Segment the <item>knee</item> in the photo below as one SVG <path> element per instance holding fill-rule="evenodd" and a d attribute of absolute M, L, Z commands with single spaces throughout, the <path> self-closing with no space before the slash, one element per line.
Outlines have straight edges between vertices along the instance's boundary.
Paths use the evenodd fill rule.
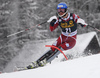
<path fill-rule="evenodd" d="M 72 42 L 74 43 L 65 43 L 60 46 L 65 50 L 71 49 L 75 46 L 76 42 Z"/>

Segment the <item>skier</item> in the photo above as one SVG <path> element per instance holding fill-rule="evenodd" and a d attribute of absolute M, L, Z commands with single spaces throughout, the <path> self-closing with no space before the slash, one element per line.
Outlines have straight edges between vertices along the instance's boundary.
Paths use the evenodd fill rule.
<path fill-rule="evenodd" d="M 59 25 L 62 30 L 62 32 L 58 39 L 52 44 L 53 46 L 60 47 L 64 50 L 72 49 L 75 45 L 76 44 L 77 32 L 77 23 L 81 24 L 82 27 L 84 27 L 88 25 L 89 24 L 85 23 L 86 22 L 77 15 L 73 13 L 69 13 L 68 10 L 67 4 L 63 2 L 62 2 L 58 4 L 57 7 L 58 18 L 55 16 L 52 17 L 47 21 L 50 22 L 50 29 L 51 31 L 55 30 Z M 54 53 L 55 49 L 55 48 L 51 48 L 51 49 Z"/>
<path fill-rule="evenodd" d="M 51 31 L 55 30 L 59 25 L 62 30 L 62 32 L 58 39 L 52 44 L 53 46 L 60 47 L 61 50 L 66 50 L 71 49 L 75 46 L 76 42 L 77 34 L 77 23 L 81 24 L 82 27 L 84 27 L 88 25 L 89 24 L 85 23 L 86 22 L 77 15 L 73 13 L 69 13 L 68 10 L 67 4 L 63 2 L 62 2 L 58 4 L 57 7 L 58 18 L 55 16 L 51 17 L 47 22 L 50 22 L 50 29 Z M 49 50 L 46 54 L 41 57 L 34 63 L 32 63 L 36 65 L 38 64 L 39 66 L 43 66 L 44 62 L 43 64 L 45 57 L 47 61 L 48 60 L 52 57 L 58 52 L 55 48 L 51 48 L 51 50 Z M 29 65 L 27 68 L 29 69 L 34 68 L 32 65 Z"/>

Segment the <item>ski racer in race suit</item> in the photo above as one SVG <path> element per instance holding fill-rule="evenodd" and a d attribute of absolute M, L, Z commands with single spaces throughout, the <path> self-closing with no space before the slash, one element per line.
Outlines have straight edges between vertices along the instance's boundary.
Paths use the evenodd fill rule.
<path fill-rule="evenodd" d="M 59 15 L 58 19 L 56 16 L 53 16 L 47 21 L 50 22 L 50 29 L 51 31 L 55 30 L 59 25 L 62 30 L 62 32 L 58 39 L 51 45 L 58 47 L 60 46 L 62 49 L 62 50 L 66 50 L 70 49 L 74 47 L 76 43 L 77 33 L 77 23 L 81 24 L 82 28 L 83 27 L 87 26 L 87 23 L 84 23 L 86 22 L 77 15 L 73 13 L 69 13 L 67 9 L 68 8 L 66 3 L 62 2 L 58 4 L 57 7 L 58 17 Z M 54 53 L 55 49 L 55 48 L 51 48 L 51 49 Z"/>
<path fill-rule="evenodd" d="M 57 8 L 58 16 L 59 16 L 58 18 L 55 16 L 51 17 L 47 22 L 51 23 L 50 24 L 50 29 L 51 31 L 55 30 L 59 25 L 62 30 L 62 32 L 58 39 L 52 44 L 53 46 L 60 47 L 61 50 L 66 50 L 70 49 L 74 47 L 76 43 L 77 29 L 77 23 L 81 24 L 82 27 L 85 27 L 87 25 L 83 19 L 82 19 L 77 15 L 73 13 L 69 13 L 67 9 L 67 4 L 63 2 L 62 2 L 58 4 Z M 43 59 L 47 58 L 46 59 L 49 63 L 49 60 L 53 60 L 49 58 L 53 57 L 54 54 L 51 53 L 55 53 L 57 50 L 54 49 L 56 48 L 51 48 L 51 50 L 49 50 L 46 54 L 41 57 L 35 62 L 33 64 L 37 66 L 38 64 L 38 66 L 42 66 L 45 65 L 41 63 L 45 63 L 42 61 L 46 61 Z M 27 68 L 30 69 L 34 68 L 34 65 L 33 68 L 30 64 Z"/>

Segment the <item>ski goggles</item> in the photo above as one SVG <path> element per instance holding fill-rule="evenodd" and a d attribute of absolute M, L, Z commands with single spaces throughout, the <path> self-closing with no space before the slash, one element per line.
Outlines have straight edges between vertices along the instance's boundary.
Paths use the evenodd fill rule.
<path fill-rule="evenodd" d="M 66 9 L 58 9 L 58 13 L 61 12 L 63 12 L 64 14 L 65 10 Z"/>

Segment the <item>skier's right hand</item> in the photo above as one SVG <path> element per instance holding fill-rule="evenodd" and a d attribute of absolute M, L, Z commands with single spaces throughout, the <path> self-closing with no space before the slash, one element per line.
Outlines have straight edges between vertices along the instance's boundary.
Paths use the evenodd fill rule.
<path fill-rule="evenodd" d="M 49 23 L 54 19 L 58 20 L 57 19 L 57 17 L 55 16 L 54 16 L 50 17 L 50 19 L 46 22 L 50 22 Z"/>
<path fill-rule="evenodd" d="M 56 21 L 56 19 L 53 19 L 50 23 L 51 26 L 55 26 L 54 25 Z"/>
<path fill-rule="evenodd" d="M 47 22 L 49 22 L 51 26 L 54 26 L 55 22 L 56 22 L 57 18 L 56 16 L 52 16 Z"/>

